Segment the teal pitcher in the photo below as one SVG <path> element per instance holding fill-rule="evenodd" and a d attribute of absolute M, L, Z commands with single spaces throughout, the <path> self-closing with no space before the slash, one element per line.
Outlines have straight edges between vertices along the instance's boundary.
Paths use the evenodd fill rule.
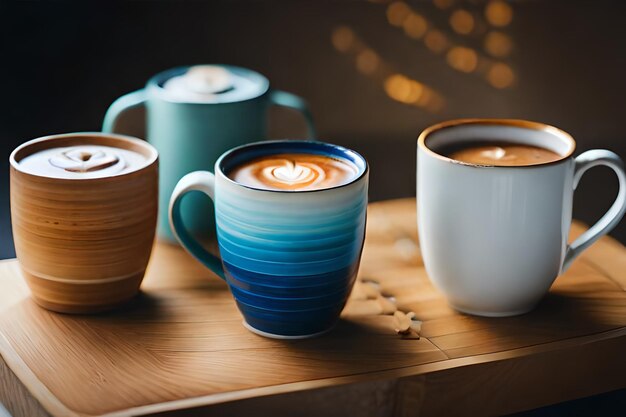
<path fill-rule="evenodd" d="M 146 106 L 147 140 L 158 149 L 160 162 L 158 234 L 160 238 L 176 242 L 169 226 L 167 209 L 170 196 L 177 182 L 187 173 L 199 170 L 212 170 L 217 158 L 228 149 L 247 143 L 267 139 L 267 115 L 269 106 L 284 106 L 300 111 L 307 121 L 309 138 L 315 138 L 315 132 L 311 116 L 306 103 L 302 98 L 287 92 L 271 89 L 267 77 L 248 69 L 224 65 L 200 65 L 191 67 L 179 67 L 157 74 L 148 81 L 146 87 L 118 98 L 109 108 L 103 122 L 103 132 L 114 133 L 119 116 L 127 110 L 142 105 Z M 195 235 L 214 236 L 214 217 L 212 205 L 201 193 L 189 193 L 181 203 L 181 210 L 188 229 Z"/>

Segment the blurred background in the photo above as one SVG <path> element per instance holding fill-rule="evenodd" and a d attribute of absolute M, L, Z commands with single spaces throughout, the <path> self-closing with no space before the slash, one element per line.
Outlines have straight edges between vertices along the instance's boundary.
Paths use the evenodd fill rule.
<path fill-rule="evenodd" d="M 299 94 L 309 101 L 321 139 L 351 147 L 364 154 L 371 164 L 371 201 L 415 195 L 415 141 L 420 131 L 431 124 L 451 118 L 468 117 L 524 118 L 552 124 L 571 133 L 578 142 L 577 154 L 591 148 L 609 148 L 626 159 L 626 135 L 624 124 L 626 81 L 626 4 L 622 1 L 531 0 L 526 1 L 476 0 L 390 1 L 256 1 L 250 0 L 200 1 L 50 2 L 0 0 L 0 74 L 2 94 L 0 117 L 0 259 L 14 256 L 10 226 L 8 190 L 8 153 L 21 142 L 47 134 L 99 130 L 107 107 L 117 97 L 143 86 L 153 74 L 175 66 L 205 63 L 227 63 L 255 69 L 270 78 L 272 86 Z M 575 198 L 574 217 L 592 223 L 611 205 L 618 184 L 610 170 L 598 167 L 583 178 Z M 276 109 L 271 112 L 271 137 L 303 137 L 305 125 L 298 114 Z M 593 409 L 606 411 L 625 404 L 623 393 L 594 398 Z M 575 414 L 585 406 L 571 402 L 569 408 L 542 409 L 536 415 Z M 622 222 L 612 234 L 626 244 L 626 222 Z M 143 123 L 135 121 L 127 133 L 143 136 Z"/>
<path fill-rule="evenodd" d="M 609 148 L 626 158 L 626 134 L 623 127 L 626 62 L 626 5 L 620 1 L 502 1 L 498 0 L 368 1 L 203 1 L 49 2 L 0 0 L 0 67 L 3 93 L 0 129 L 0 259 L 14 256 L 10 230 L 8 191 L 8 154 L 19 143 L 47 134 L 99 130 L 107 106 L 119 96 L 142 87 L 153 74 L 175 66 L 203 63 L 227 63 L 255 69 L 270 78 L 272 86 L 299 94 L 309 101 L 321 139 L 351 147 L 364 154 L 371 164 L 371 200 L 414 196 L 416 137 L 423 128 L 440 121 L 460 117 L 524 118 L 553 124 L 571 133 L 578 142 L 577 154 L 589 148 Z M 615 196 L 617 181 L 607 168 L 597 168 L 584 177 L 576 194 L 574 216 L 590 224 L 604 212 Z M 270 137 L 302 137 L 306 133 L 300 116 L 282 108 L 271 112 Z M 143 136 L 143 122 L 135 123 L 127 133 Z M 626 222 L 612 233 L 626 243 Z"/>

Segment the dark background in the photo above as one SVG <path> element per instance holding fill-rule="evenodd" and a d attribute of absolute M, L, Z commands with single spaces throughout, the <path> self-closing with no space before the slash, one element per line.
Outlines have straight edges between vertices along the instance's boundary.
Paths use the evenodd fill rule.
<path fill-rule="evenodd" d="M 415 139 L 422 129 L 435 122 L 458 117 L 500 117 L 523 118 L 553 124 L 571 133 L 578 142 L 578 153 L 589 148 L 609 148 L 626 158 L 625 118 L 626 30 L 624 1 L 512 1 L 512 22 L 499 29 L 485 20 L 486 1 L 436 0 L 443 9 L 428 1 L 411 1 L 410 6 L 456 45 L 470 47 L 487 59 L 491 59 L 483 47 L 487 32 L 496 29 L 508 36 L 513 44 L 510 55 L 500 59 L 514 70 L 515 83 L 505 90 L 492 87 L 481 74 L 456 71 L 447 62 L 445 53 L 437 54 L 387 21 L 388 2 L 344 1 L 186 1 L 70 2 L 0 2 L 0 82 L 2 94 L 0 116 L 0 259 L 14 256 L 10 234 L 7 157 L 13 148 L 24 141 L 47 134 L 99 130 L 105 110 L 116 97 L 143 86 L 150 76 L 169 67 L 198 63 L 228 63 L 253 68 L 269 77 L 273 86 L 300 94 L 309 100 L 322 139 L 351 147 L 363 153 L 371 163 L 371 200 L 377 200 L 415 195 Z M 379 56 L 383 66 L 418 81 L 437 91 L 446 103 L 434 111 L 401 103 L 387 96 L 381 74 L 367 75 L 357 71 L 355 50 L 340 52 L 332 45 L 333 32 L 344 26 Z M 574 216 L 590 224 L 606 210 L 616 194 L 616 179 L 607 168 L 597 168 L 584 177 L 576 194 Z M 271 137 L 301 136 L 304 132 L 299 115 L 277 110 L 271 114 Z M 459 8 L 472 12 L 478 30 L 467 36 L 454 33 L 448 19 Z M 626 243 L 626 222 L 622 222 L 612 234 Z"/>
<path fill-rule="evenodd" d="M 626 158 L 625 106 L 626 80 L 626 8 L 623 1 L 585 1 L 555 0 L 510 2 L 513 20 L 501 28 L 486 19 L 487 1 L 408 1 L 411 8 L 447 38 L 446 51 L 437 53 L 429 42 L 405 35 L 404 29 L 389 22 L 387 1 L 209 1 L 45 2 L 0 0 L 0 214 L 0 259 L 14 256 L 10 228 L 8 189 L 8 154 L 19 143 L 47 134 L 99 130 L 105 110 L 116 97 L 143 86 L 149 77 L 169 67 L 200 63 L 227 63 L 252 68 L 266 75 L 275 87 L 296 93 L 308 99 L 322 139 L 351 147 L 364 154 L 371 164 L 371 201 L 415 195 L 415 139 L 422 129 L 435 122 L 458 117 L 494 117 L 521 118 L 551 123 L 571 133 L 578 142 L 577 154 L 590 148 L 608 148 Z M 598 168 L 584 177 L 576 194 L 574 216 L 590 224 L 606 210 L 616 195 L 617 181 L 607 168 Z M 385 79 L 394 72 L 417 81 L 440 96 L 442 106 L 414 106 L 392 99 L 385 90 Z M 271 137 L 302 137 L 304 126 L 298 115 L 285 110 L 275 110 L 271 114 Z M 471 48 L 479 57 L 476 69 L 468 73 L 454 69 L 447 55 L 452 45 Z M 493 58 L 485 46 L 488 33 L 496 30 L 508 37 L 512 46 L 509 54 Z M 498 88 L 489 83 L 488 73 L 497 61 L 509 66 L 514 78 L 512 85 Z M 461 8 L 473 16 L 474 27 L 469 35 L 456 33 L 449 19 Z M 624 393 L 594 398 L 593 410 L 607 410 L 624 402 Z M 543 409 L 540 414 L 582 412 L 587 402 L 564 409 Z M 611 234 L 626 244 L 626 222 L 622 222 Z M 380 59 L 372 65 L 372 52 Z M 143 134 L 137 128 L 129 133 Z"/>

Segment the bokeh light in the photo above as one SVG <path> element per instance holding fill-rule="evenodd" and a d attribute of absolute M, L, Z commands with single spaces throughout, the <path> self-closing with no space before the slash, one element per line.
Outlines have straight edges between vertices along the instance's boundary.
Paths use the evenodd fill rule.
<path fill-rule="evenodd" d="M 389 97 L 395 100 L 406 103 L 406 100 L 410 93 L 410 82 L 408 78 L 402 75 L 398 74 L 394 74 L 387 78 L 384 83 L 384 88 Z"/>
<path fill-rule="evenodd" d="M 491 31 L 484 37 L 484 47 L 487 52 L 492 56 L 501 58 L 509 56 L 513 47 L 512 42 L 508 35 L 498 31 Z"/>
<path fill-rule="evenodd" d="M 495 63 L 490 68 L 487 73 L 487 80 L 494 88 L 502 89 L 510 87 L 515 81 L 515 75 L 512 69 L 509 65 L 502 63 Z"/>
<path fill-rule="evenodd" d="M 433 2 L 436 7 L 443 10 L 450 8 L 454 3 L 454 0 L 434 0 Z"/>
<path fill-rule="evenodd" d="M 364 74 L 369 75 L 373 74 L 378 68 L 380 64 L 380 59 L 377 53 L 372 50 L 368 48 L 358 53 L 356 63 L 357 70 Z"/>
<path fill-rule="evenodd" d="M 354 42 L 354 35 L 353 31 L 349 28 L 344 26 L 340 26 L 333 31 L 331 38 L 333 46 L 340 52 L 345 52 L 349 50 L 352 46 Z"/>
<path fill-rule="evenodd" d="M 510 24 L 512 20 L 513 16 L 513 11 L 511 6 L 505 2 L 501 0 L 493 0 L 488 3 L 485 9 L 485 16 L 488 22 L 492 25 L 498 27 L 504 27 Z"/>
<path fill-rule="evenodd" d="M 431 89 L 425 88 L 422 93 L 419 100 L 418 99 L 417 105 L 423 108 L 432 113 L 435 113 L 441 111 L 445 105 L 445 100 L 442 96 Z"/>
<path fill-rule="evenodd" d="M 478 57 L 477 53 L 473 50 L 466 47 L 456 46 L 449 50 L 446 56 L 447 61 L 450 66 L 455 69 L 462 72 L 468 73 L 472 72 L 476 69 L 478 62 Z"/>
<path fill-rule="evenodd" d="M 388 5 L 387 10 L 387 18 L 390 24 L 396 26 L 400 27 L 403 23 L 406 18 L 411 14 L 411 10 L 409 6 L 405 2 L 401 1 L 394 1 Z"/>
<path fill-rule="evenodd" d="M 419 103 L 419 100 L 422 96 L 424 90 L 424 86 L 419 82 L 411 79 L 410 84 L 409 96 L 407 97 L 407 101 L 410 103 Z"/>
<path fill-rule="evenodd" d="M 467 35 L 471 33 L 474 29 L 475 25 L 475 21 L 473 15 L 466 10 L 460 9 L 455 11 L 454 11 L 450 17 L 449 22 L 451 26 L 455 32 L 463 35 Z"/>
<path fill-rule="evenodd" d="M 441 53 L 447 49 L 448 45 L 448 41 L 444 33 L 436 29 L 432 29 L 427 32 L 425 37 L 424 42 L 428 49 L 429 49 L 433 52 L 437 53 Z"/>
<path fill-rule="evenodd" d="M 426 32 L 428 28 L 428 23 L 424 17 L 416 13 L 410 13 L 406 18 L 403 23 L 403 27 L 406 35 L 414 39 L 419 39 L 423 37 Z"/>
<path fill-rule="evenodd" d="M 445 105 L 445 98 L 438 92 L 426 85 L 394 70 L 374 49 L 369 46 L 348 26 L 338 26 L 332 31 L 331 40 L 333 45 L 338 51 L 353 57 L 357 71 L 382 84 L 383 89 L 390 98 L 404 104 L 417 107 L 423 110 L 433 113 L 439 112 Z M 410 16 L 420 16 L 413 12 L 409 9 Z M 406 26 L 419 25 L 422 23 L 410 23 Z"/>
<path fill-rule="evenodd" d="M 504 0 L 474 0 L 462 2 L 453 0 L 433 0 L 434 5 L 442 10 L 450 9 L 449 20 L 450 30 L 440 29 L 425 14 L 416 12 L 407 1 L 393 0 L 387 3 L 386 11 L 388 23 L 401 29 L 408 38 L 421 41 L 431 53 L 444 56 L 448 65 L 455 70 L 467 74 L 471 73 L 482 78 L 493 87 L 500 89 L 508 88 L 516 82 L 516 76 L 512 67 L 504 62 L 495 61 L 492 57 L 504 60 L 509 57 L 513 49 L 513 42 L 510 36 L 495 28 L 509 25 L 513 18 L 513 7 Z M 405 102 L 409 90 L 401 78 L 390 76 L 391 70 L 380 67 L 377 73 L 383 80 L 387 93 L 397 101 Z M 484 52 L 456 43 L 456 35 L 482 37 Z M 444 97 L 430 88 L 420 90 L 417 106 L 428 109 L 429 106 L 424 105 L 424 100 L 428 100 L 431 91 L 436 98 L 432 102 L 439 100 L 441 108 L 445 102 Z M 357 59 L 357 68 L 361 73 L 375 72 L 375 59 L 365 55 Z M 485 19 L 481 18 L 481 14 L 477 13 L 477 8 L 483 4 Z M 358 56 L 361 51 L 357 46 L 354 52 Z M 384 67 L 385 63 L 381 60 L 380 65 Z M 406 82 L 411 81 L 407 77 Z"/>
<path fill-rule="evenodd" d="M 394 100 L 407 104 L 414 104 L 418 102 L 424 90 L 424 85 L 418 82 L 419 81 L 412 80 L 405 76 L 400 74 L 394 74 L 385 79 L 384 87 L 387 94 Z"/>

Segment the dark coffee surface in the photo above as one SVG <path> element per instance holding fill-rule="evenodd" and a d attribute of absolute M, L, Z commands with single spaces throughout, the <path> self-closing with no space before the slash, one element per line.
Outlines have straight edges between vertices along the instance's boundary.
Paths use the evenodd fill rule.
<path fill-rule="evenodd" d="M 449 158 L 471 164 L 497 166 L 524 166 L 541 164 L 553 162 L 562 159 L 561 155 L 547 149 L 530 145 L 518 144 L 506 142 L 474 142 L 466 144 L 454 145 L 444 148 L 439 152 Z"/>

